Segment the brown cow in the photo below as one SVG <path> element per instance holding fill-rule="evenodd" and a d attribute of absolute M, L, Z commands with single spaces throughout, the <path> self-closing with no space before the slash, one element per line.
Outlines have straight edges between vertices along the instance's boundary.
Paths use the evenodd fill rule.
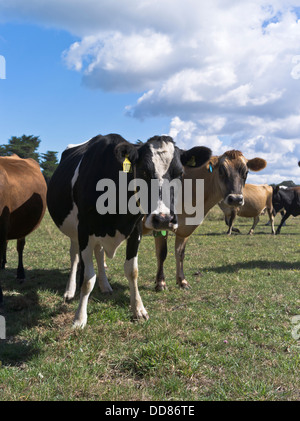
<path fill-rule="evenodd" d="M 232 231 L 240 232 L 237 228 L 233 228 L 233 223 L 237 215 L 243 217 L 250 218 L 254 218 L 253 224 L 248 234 L 252 235 L 256 226 L 259 221 L 259 217 L 265 209 L 267 210 L 271 224 L 271 228 L 272 234 L 275 234 L 273 208 L 272 202 L 273 188 L 266 184 L 261 185 L 247 184 L 243 188 L 244 204 L 238 208 L 229 207 L 223 200 L 218 204 L 225 216 L 225 221 L 229 228 L 227 234 L 231 235 Z"/>
<path fill-rule="evenodd" d="M 6 261 L 6 250 L 8 240 L 17 239 L 17 248 L 19 260 L 17 271 L 17 279 L 21 281 L 25 280 L 25 274 L 23 264 L 23 251 L 25 244 L 25 237 L 38 227 L 44 215 L 46 208 L 46 198 L 47 186 L 44 177 L 41 172 L 38 163 L 32 159 L 23 159 L 14 154 L 8 157 L 0 157 L 0 188 L 1 192 L 0 199 L 0 260 L 1 268 L 4 269 Z M 3 300 L 2 290 L 0 286 L 0 304 Z"/>
<path fill-rule="evenodd" d="M 210 209 L 223 199 L 228 205 L 238 207 L 243 204 L 243 190 L 248 172 L 248 170 L 259 171 L 266 167 L 266 161 L 260 158 L 254 158 L 248 161 L 239 150 L 226 151 L 223 155 L 213 157 L 205 164 L 199 168 L 191 168 L 185 167 L 184 178 L 193 180 L 200 179 L 204 179 L 204 216 L 206 216 Z M 175 250 L 176 264 L 176 277 L 177 283 L 180 287 L 185 289 L 191 287 L 184 276 L 183 267 L 185 248 L 188 238 L 199 225 L 186 225 L 185 220 L 187 216 L 184 212 L 184 205 L 183 207 L 183 213 L 178 216 L 178 228 L 176 231 Z M 156 291 L 167 289 L 166 286 L 163 268 L 164 261 L 167 255 L 167 232 L 165 236 L 155 236 L 156 252 L 158 269 L 156 279 Z"/>

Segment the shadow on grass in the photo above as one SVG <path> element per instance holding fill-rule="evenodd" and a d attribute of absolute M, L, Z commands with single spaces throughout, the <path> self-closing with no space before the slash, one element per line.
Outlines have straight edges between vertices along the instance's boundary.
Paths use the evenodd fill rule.
<path fill-rule="evenodd" d="M 26 281 L 22 283 L 16 280 L 16 273 L 15 269 L 6 269 L 0 271 L 0 281 L 3 291 L 4 301 L 0 308 L 0 315 L 5 316 L 6 328 L 6 340 L 0 340 L 0 360 L 2 365 L 12 365 L 19 366 L 40 353 L 40 346 L 36 340 L 23 340 L 18 337 L 24 330 L 47 324 L 53 318 L 70 311 L 71 303 L 64 303 L 63 296 L 70 272 L 57 269 L 48 270 L 44 269 L 30 270 L 26 271 Z M 116 306 L 123 307 L 128 307 L 129 303 L 128 295 L 124 294 L 130 289 L 124 285 L 117 283 L 112 284 L 113 294 L 102 294 L 96 282 L 91 298 L 98 302 L 112 301 Z M 42 305 L 40 301 L 40 295 L 43 291 L 49 294 L 49 305 Z M 73 301 L 77 304 L 79 300 L 80 291 L 78 277 L 76 294 Z M 61 301 L 57 302 L 57 297 L 61 297 Z"/>
<path fill-rule="evenodd" d="M 200 269 L 203 271 L 213 271 L 217 273 L 228 273 L 237 272 L 238 270 L 249 269 L 255 269 L 278 270 L 300 270 L 300 262 L 293 262 L 279 261 L 257 260 L 251 260 L 251 261 L 239 263 L 225 265 L 217 267 L 205 267 Z"/>

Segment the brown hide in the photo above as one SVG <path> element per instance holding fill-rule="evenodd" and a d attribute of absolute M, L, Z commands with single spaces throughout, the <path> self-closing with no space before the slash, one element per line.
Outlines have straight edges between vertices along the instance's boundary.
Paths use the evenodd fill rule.
<path fill-rule="evenodd" d="M 46 208 L 46 199 L 47 185 L 37 162 L 32 159 L 21 159 L 16 155 L 8 157 L 0 157 L 0 224 L 9 224 L 5 228 L 7 235 L 7 240 L 25 237 L 37 227 L 43 218 Z"/>
<path fill-rule="evenodd" d="M 272 233 L 274 233 L 274 219 L 272 211 L 273 211 L 272 198 L 273 191 L 272 187 L 266 184 L 261 185 L 247 184 L 243 188 L 244 204 L 240 208 L 234 209 L 227 205 L 223 201 L 219 203 L 219 206 L 222 210 L 225 216 L 226 221 L 229 226 L 229 229 L 228 233 L 230 234 L 232 229 L 232 225 L 236 215 L 243 217 L 250 218 L 254 218 L 254 222 L 252 227 L 249 232 L 249 235 L 253 233 L 255 227 L 259 221 L 259 217 L 266 208 L 271 222 Z"/>
<path fill-rule="evenodd" d="M 7 157 L 0 157 L 0 267 L 4 269 L 6 261 L 6 248 L 8 240 L 17 239 L 17 249 L 19 258 L 19 262 L 17 272 L 17 278 L 22 281 L 26 278 L 23 265 L 23 251 L 25 243 L 25 237 L 38 227 L 44 215 L 46 208 L 46 198 L 47 186 L 43 175 L 37 162 L 32 159 L 23 159 L 15 155 Z M 3 299 L 1 286 L 0 289 L 0 305 Z"/>

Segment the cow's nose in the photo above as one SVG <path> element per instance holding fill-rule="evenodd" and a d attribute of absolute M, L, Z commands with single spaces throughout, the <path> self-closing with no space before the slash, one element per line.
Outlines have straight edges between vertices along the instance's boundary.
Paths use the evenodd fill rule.
<path fill-rule="evenodd" d="M 241 194 L 229 194 L 227 198 L 227 204 L 231 206 L 242 206 L 244 202 L 243 195 Z"/>
<path fill-rule="evenodd" d="M 177 223 L 177 219 L 176 215 L 172 214 L 157 213 L 159 214 L 153 214 L 152 220 L 153 228 L 156 229 L 163 229 L 172 228 L 174 224 L 175 226 Z"/>

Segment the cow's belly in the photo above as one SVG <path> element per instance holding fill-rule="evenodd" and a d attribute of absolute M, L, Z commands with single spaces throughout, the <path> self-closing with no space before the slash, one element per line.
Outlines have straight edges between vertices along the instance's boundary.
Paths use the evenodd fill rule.
<path fill-rule="evenodd" d="M 25 237 L 33 231 L 38 226 L 42 219 L 44 215 L 46 208 L 45 200 L 42 196 L 38 194 L 34 194 L 24 203 L 16 209 L 10 214 L 8 226 L 7 239 L 9 240 L 13 239 L 17 239 Z"/>
<path fill-rule="evenodd" d="M 89 246 L 94 248 L 96 245 L 100 245 L 100 247 L 103 247 L 106 253 L 109 258 L 113 258 L 120 244 L 125 240 L 126 236 L 117 230 L 114 236 L 105 235 L 104 237 L 93 235 L 89 236 Z M 72 241 L 78 242 L 78 210 L 75 203 L 72 210 L 59 228 L 63 234 L 69 237 Z"/>
<path fill-rule="evenodd" d="M 100 245 L 104 250 L 106 254 L 109 258 L 113 258 L 118 248 L 125 239 L 125 235 L 116 230 L 115 236 L 111 236 L 107 235 L 104 237 L 97 236 L 93 235 L 89 237 L 89 244 L 91 244 L 93 248 L 97 245 Z"/>

